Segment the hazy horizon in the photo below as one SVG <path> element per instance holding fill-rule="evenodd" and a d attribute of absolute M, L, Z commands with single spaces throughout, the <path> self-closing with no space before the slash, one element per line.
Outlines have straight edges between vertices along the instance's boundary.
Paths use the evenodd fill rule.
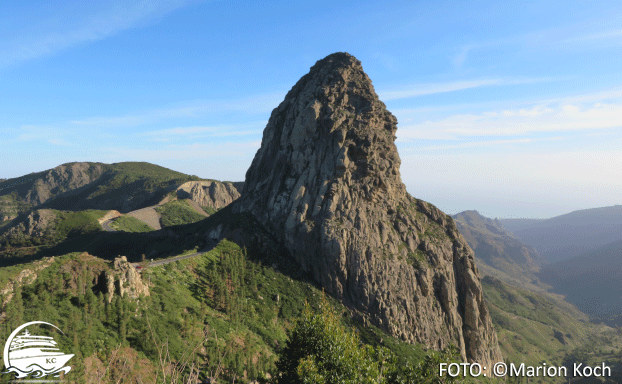
<path fill-rule="evenodd" d="M 360 59 L 378 94 L 398 120 L 397 142 L 403 181 L 412 195 L 430 202 L 450 214 L 473 209 L 490 218 L 547 218 L 577 210 L 621 204 L 622 190 L 622 78 L 621 3 L 612 1 L 584 4 L 561 2 L 516 4 L 481 1 L 459 4 L 447 1 L 407 2 L 317 2 L 312 6 L 280 1 L 266 5 L 211 1 L 156 0 L 96 3 L 69 1 L 51 4 L 30 1 L 0 5 L 0 28 L 4 33 L 0 46 L 0 148 L 0 178 L 14 178 L 74 161 L 106 162 L 145 161 L 206 178 L 241 182 L 261 141 L 262 131 L 271 113 L 292 86 L 318 60 L 335 51 L 346 51 Z"/>

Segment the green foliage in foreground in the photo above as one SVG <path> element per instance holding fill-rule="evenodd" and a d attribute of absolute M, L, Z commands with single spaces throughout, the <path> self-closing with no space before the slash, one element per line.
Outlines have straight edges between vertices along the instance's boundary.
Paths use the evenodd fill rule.
<path fill-rule="evenodd" d="M 119 217 L 112 221 L 111 226 L 115 229 L 120 231 L 129 232 L 149 232 L 155 230 L 140 220 L 134 217 L 125 215 Z"/>
<path fill-rule="evenodd" d="M 100 383 L 187 383 L 193 375 L 203 382 L 210 377 L 214 383 L 250 383 L 253 379 L 265 382 L 268 375 L 279 378 L 279 367 L 293 366 L 326 383 L 337 382 L 325 370 L 343 366 L 351 377 L 362 368 L 365 375 L 379 383 L 404 383 L 435 382 L 438 363 L 455 357 L 452 352 L 424 354 L 420 348 L 402 343 L 373 327 L 355 333 L 344 324 L 350 319 L 345 308 L 332 298 L 323 296 L 320 290 L 311 283 L 293 279 L 276 270 L 272 263 L 247 254 L 234 243 L 224 240 L 215 248 L 203 255 L 141 270 L 142 279 L 150 288 L 150 296 L 133 299 L 116 295 L 108 302 L 104 276 L 112 264 L 87 254 L 75 253 L 59 257 L 48 267 L 37 272 L 37 278 L 19 288 L 4 310 L 9 316 L 0 320 L 0 339 L 4 340 L 16 326 L 26 321 L 43 320 L 59 326 L 67 336 L 57 340 L 62 351 L 76 354 L 72 361 L 71 379 L 82 383 L 108 369 Z M 314 356 L 310 358 L 307 335 L 315 334 L 320 342 Z M 19 272 L 17 266 L 1 270 L 5 282 Z M 307 358 L 302 366 L 296 365 L 298 355 Z M 32 263 L 19 266 L 33 270 L 36 265 Z M 370 342 L 372 346 L 361 345 L 359 337 Z M 10 375 L 0 376 L 0 383 L 10 379 Z M 291 361 L 277 364 L 278 358 Z M 386 346 L 401 346 L 390 351 Z M 170 371 L 170 364 L 174 364 L 175 371 Z"/>
<path fill-rule="evenodd" d="M 161 216 L 160 220 L 162 227 L 166 227 L 193 223 L 205 219 L 205 217 L 197 212 L 183 200 L 174 200 L 156 208 L 156 210 Z"/>
<path fill-rule="evenodd" d="M 416 364 L 399 364 L 396 355 L 384 347 L 361 344 L 358 335 L 341 323 L 335 311 L 323 297 L 320 305 L 321 311 L 315 314 L 307 303 L 302 317 L 297 323 L 290 335 L 286 346 L 279 354 L 277 369 L 280 375 L 276 380 L 278 384 L 376 384 L 455 383 L 460 381 L 461 377 L 439 376 L 438 366 L 442 363 L 458 362 L 459 355 L 457 349 L 453 346 L 442 351 L 429 353 L 423 360 Z"/>

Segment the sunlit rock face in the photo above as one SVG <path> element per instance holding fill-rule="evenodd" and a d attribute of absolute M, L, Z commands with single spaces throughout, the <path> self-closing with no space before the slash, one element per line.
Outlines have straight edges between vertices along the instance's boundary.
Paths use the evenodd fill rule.
<path fill-rule="evenodd" d="M 250 212 L 268 232 L 282 243 L 294 259 L 330 293 L 391 334 L 409 342 L 420 342 L 436 349 L 455 344 L 465 359 L 487 364 L 501 359 L 496 335 L 485 303 L 473 254 L 451 218 L 432 205 L 414 198 L 407 193 L 399 173 L 400 159 L 395 144 L 397 120 L 380 100 L 359 61 L 348 53 L 335 53 L 317 62 L 288 93 L 283 102 L 274 110 L 264 131 L 262 143 L 246 175 L 244 194 L 232 205 L 235 212 Z"/>

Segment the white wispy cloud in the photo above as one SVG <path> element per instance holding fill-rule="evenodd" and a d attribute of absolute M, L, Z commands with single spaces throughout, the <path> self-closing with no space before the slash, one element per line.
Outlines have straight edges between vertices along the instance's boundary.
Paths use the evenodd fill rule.
<path fill-rule="evenodd" d="M 140 133 L 139 136 L 156 137 L 164 138 L 169 137 L 188 137 L 192 138 L 205 137 L 215 137 L 238 136 L 254 135 L 262 132 L 267 122 L 268 121 L 258 121 L 260 122 L 255 122 L 239 124 L 228 124 L 209 126 L 201 126 L 179 127 L 151 131 Z M 256 128 L 259 127 L 262 129 L 247 129 L 250 128 Z"/>
<path fill-rule="evenodd" d="M 406 141 L 414 139 L 425 139 L 454 140 L 466 137 L 481 136 L 514 136 L 527 135 L 542 132 L 559 132 L 588 131 L 610 129 L 622 127 L 622 101 L 606 103 L 601 102 L 591 103 L 561 103 L 541 104 L 526 108 L 485 111 L 475 114 L 455 114 L 436 120 L 427 120 L 420 123 L 399 127 L 397 134 L 400 141 Z"/>
<path fill-rule="evenodd" d="M 378 91 L 380 99 L 388 101 L 393 100 L 411 98 L 427 95 L 451 92 L 482 87 L 493 86 L 506 86 L 524 84 L 530 84 L 557 80 L 553 78 L 489 78 L 487 79 L 462 80 L 451 82 L 420 84 L 415 84 L 408 86 L 402 86 L 398 88 Z"/>
<path fill-rule="evenodd" d="M 73 144 L 66 140 L 61 138 L 52 138 L 48 140 L 48 143 L 58 146 L 73 146 Z"/>
<path fill-rule="evenodd" d="M 109 147 L 101 148 L 101 152 L 106 154 L 106 157 L 111 161 L 117 161 L 117 159 L 134 159 L 144 161 L 160 162 L 167 160 L 205 160 L 217 158 L 247 158 L 252 156 L 261 145 L 260 139 L 242 142 L 210 143 L 199 143 L 175 145 L 174 144 L 152 149 L 140 147 Z"/>
<path fill-rule="evenodd" d="M 49 143 L 49 144 L 65 146 L 70 145 L 70 142 L 64 138 L 70 134 L 67 130 L 61 129 L 57 126 L 51 125 L 23 125 L 18 128 L 10 130 L 8 131 L 13 131 L 13 137 L 11 140 L 18 142 L 26 142 L 41 141 Z M 10 134 L 6 136 L 9 137 Z"/>
<path fill-rule="evenodd" d="M 434 150 L 449 149 L 462 148 L 483 147 L 498 146 L 516 144 L 528 144 L 536 142 L 545 141 L 555 141 L 562 140 L 564 137 L 548 137 L 546 138 L 522 138 L 518 139 L 496 140 L 479 141 L 471 142 L 465 142 L 457 144 L 448 145 L 432 146 L 426 146 L 420 149 L 425 150 Z"/>
<path fill-rule="evenodd" d="M 116 1 L 99 3 L 87 2 L 76 2 L 71 6 L 66 7 L 62 13 L 48 15 L 41 20 L 31 21 L 28 15 L 21 16 L 23 27 L 20 35 L 12 36 L 4 36 L 0 44 L 0 68 L 10 66 L 28 60 L 51 54 L 85 42 L 100 40 L 145 22 L 162 16 L 190 2 L 189 0 L 134 0 L 130 1 Z M 7 15 L 4 17 L 20 17 L 20 15 Z M 64 20 L 60 24 L 55 20 Z"/>

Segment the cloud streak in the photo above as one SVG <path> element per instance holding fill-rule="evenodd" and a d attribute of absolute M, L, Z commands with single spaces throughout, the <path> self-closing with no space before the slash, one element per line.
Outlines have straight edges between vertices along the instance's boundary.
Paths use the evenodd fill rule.
<path fill-rule="evenodd" d="M 452 92 L 476 88 L 494 86 L 505 86 L 525 84 L 531 84 L 557 80 L 552 78 L 491 78 L 487 79 L 463 80 L 451 82 L 422 84 L 414 84 L 407 87 L 401 87 L 398 89 L 378 91 L 380 99 L 387 101 L 411 98 L 428 95 Z"/>
<path fill-rule="evenodd" d="M 570 103 L 560 103 L 540 104 L 527 108 L 486 111 L 476 114 L 456 114 L 437 120 L 427 120 L 420 123 L 400 127 L 397 133 L 398 137 L 402 142 L 417 139 L 457 140 L 464 137 L 487 136 L 508 136 L 527 135 L 544 132 L 558 132 L 591 131 L 617 128 L 622 127 L 622 102 L 613 102 L 607 103 L 598 102 L 590 104 Z"/>
<path fill-rule="evenodd" d="M 240 136 L 260 134 L 267 121 L 261 121 L 259 122 L 255 122 L 240 124 L 232 124 L 208 126 L 177 127 L 140 133 L 138 136 L 155 137 L 165 138 L 168 137 L 190 137 L 194 138 L 199 137 L 217 137 Z M 261 129 L 247 129 L 250 128 L 256 128 L 258 127 L 263 128 Z"/>
<path fill-rule="evenodd" d="M 85 42 L 101 40 L 122 31 L 136 26 L 141 23 L 161 16 L 187 4 L 188 0 L 137 0 L 129 1 L 104 2 L 105 6 L 98 9 L 93 9 L 98 6 L 91 3 L 77 3 L 73 6 L 68 7 L 64 13 L 56 15 L 49 15 L 48 19 L 41 21 L 40 25 L 26 25 L 24 29 L 25 33 L 12 39 L 5 37 L 0 45 L 0 68 L 6 67 L 54 53 Z M 51 31 L 47 26 L 55 24 L 55 30 Z M 63 23 L 54 22 L 55 19 L 62 19 Z M 81 9 L 88 5 L 93 8 Z"/>

